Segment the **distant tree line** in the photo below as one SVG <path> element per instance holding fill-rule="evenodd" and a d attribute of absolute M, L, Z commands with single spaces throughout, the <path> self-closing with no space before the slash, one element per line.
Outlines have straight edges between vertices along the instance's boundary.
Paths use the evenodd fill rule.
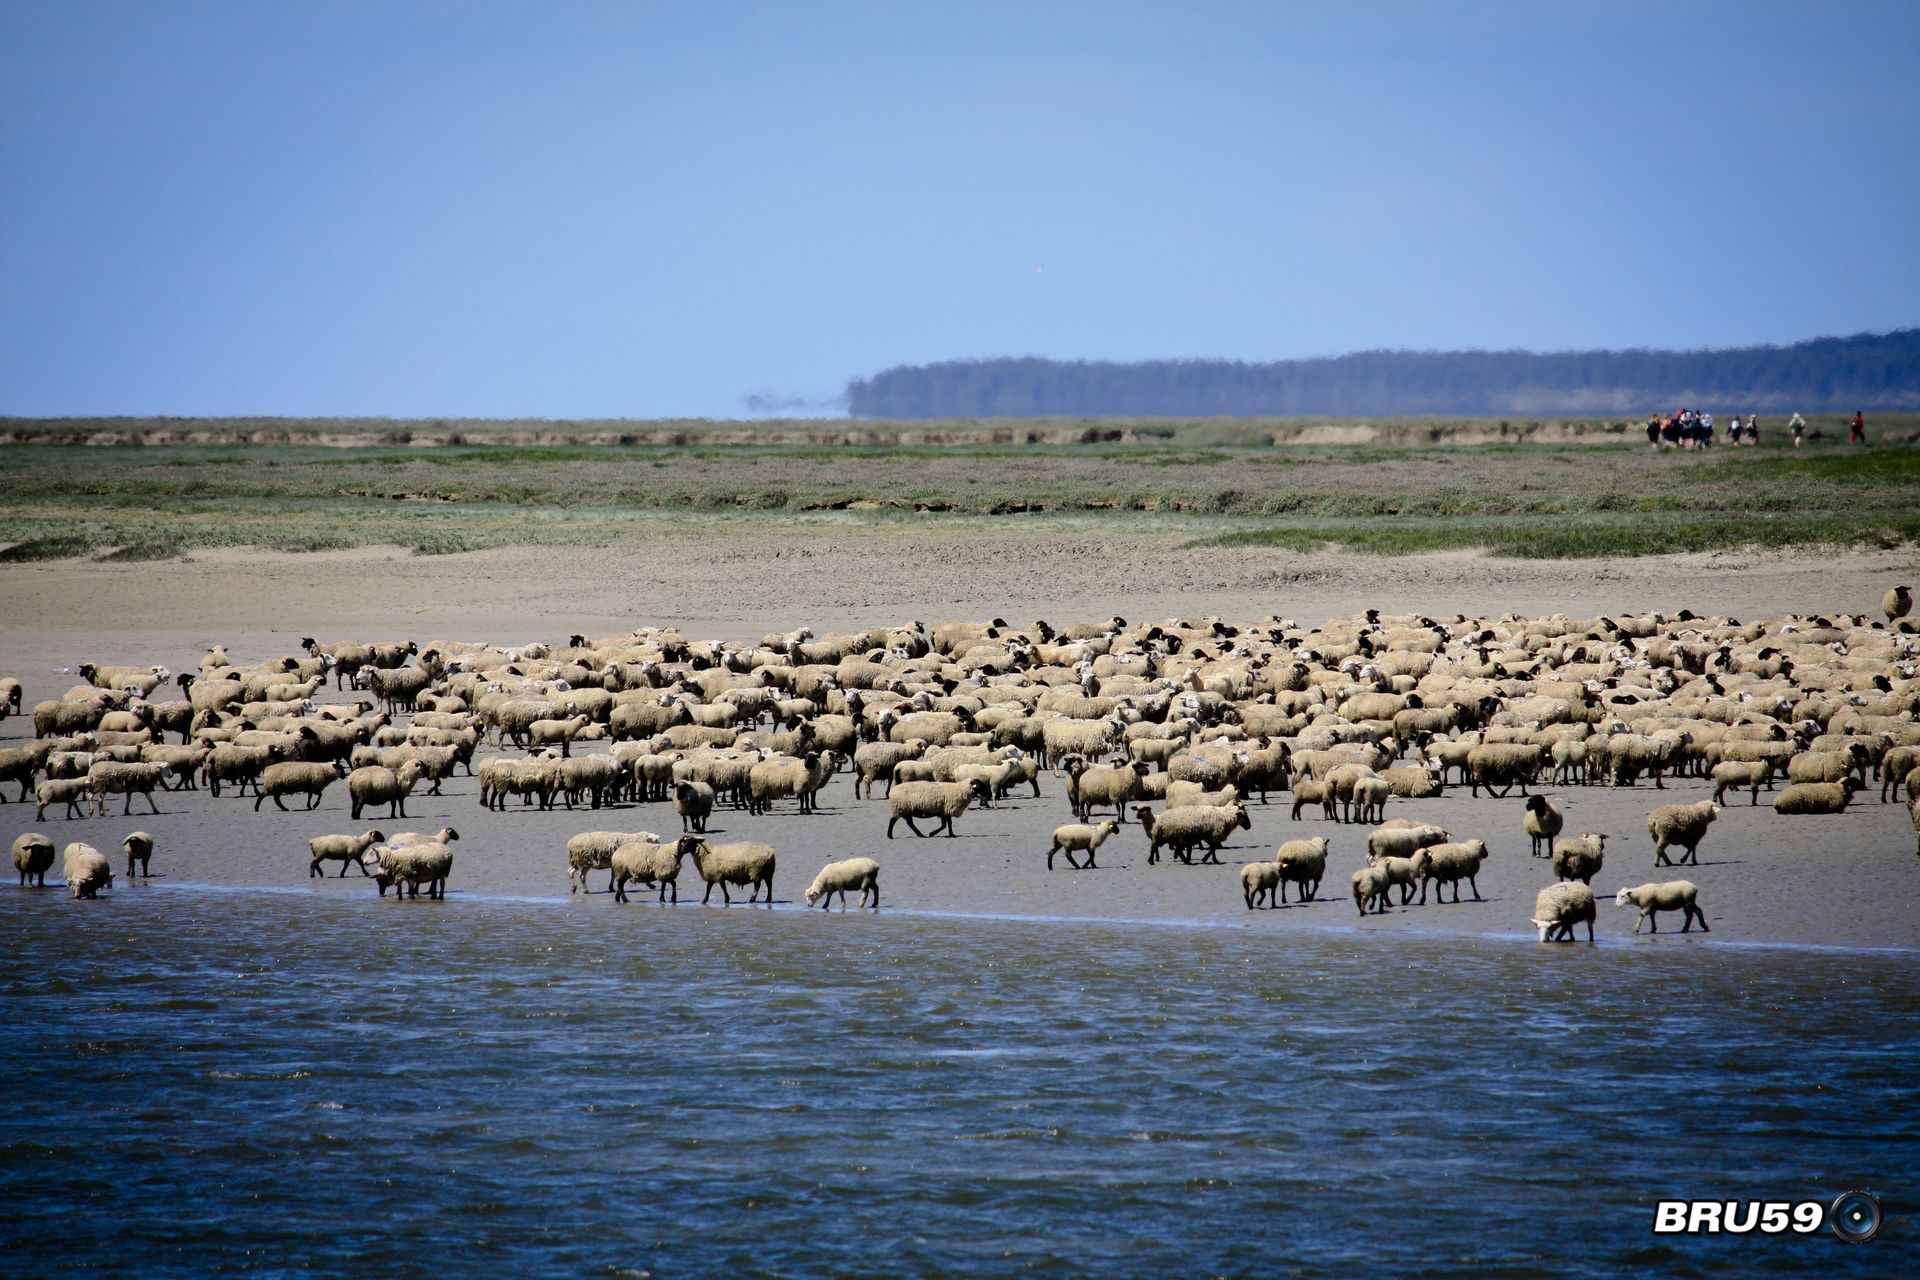
<path fill-rule="evenodd" d="M 1366 416 L 1417 414 L 1492 415 L 1519 414 L 1618 415 L 1696 407 L 1722 413 L 1852 412 L 1920 409 L 1920 328 L 1770 346 L 1701 351 L 1621 350 L 1545 353 L 1518 351 L 1368 351 L 1333 357 L 1255 363 L 1194 359 L 1129 363 L 1050 360 L 1033 357 L 965 360 L 891 368 L 848 384 L 849 412 L 858 417 L 910 419 L 1037 416 L 1140 417 L 1291 415 Z"/>

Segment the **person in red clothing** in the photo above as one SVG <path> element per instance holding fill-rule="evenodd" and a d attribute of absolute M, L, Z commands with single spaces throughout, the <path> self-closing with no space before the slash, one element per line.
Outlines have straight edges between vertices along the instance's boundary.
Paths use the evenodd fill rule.
<path fill-rule="evenodd" d="M 1861 444 L 1865 442 L 1865 425 L 1863 415 L 1861 411 L 1856 410 L 1851 426 L 1850 435 L 1850 443 Z"/>

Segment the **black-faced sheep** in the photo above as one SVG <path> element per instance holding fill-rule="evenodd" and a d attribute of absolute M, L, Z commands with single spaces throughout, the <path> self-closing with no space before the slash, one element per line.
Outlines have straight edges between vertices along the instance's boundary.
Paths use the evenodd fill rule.
<path fill-rule="evenodd" d="M 651 841 L 632 841 L 624 843 L 614 850 L 609 861 L 615 902 L 629 902 L 626 889 L 629 883 L 657 886 L 657 902 L 664 904 L 678 902 L 677 880 L 683 860 L 699 841 L 697 836 L 684 835 L 676 841 L 664 844 Z"/>
<path fill-rule="evenodd" d="M 1704 931 L 1709 931 L 1704 912 L 1697 904 L 1697 888 L 1692 882 L 1682 880 L 1660 883 L 1648 883 L 1632 888 L 1621 888 L 1616 895 L 1617 907 L 1634 906 L 1641 911 L 1633 932 L 1639 933 L 1641 923 L 1651 923 L 1651 932 L 1658 933 L 1657 913 L 1661 911 L 1681 910 L 1683 914 L 1683 933 L 1688 931 L 1696 918 Z"/>
<path fill-rule="evenodd" d="M 18 874 L 18 884 L 24 888 L 31 879 L 36 887 L 45 887 L 45 873 L 52 866 L 55 852 L 54 842 L 44 834 L 29 831 L 15 838 L 11 847 L 12 860 Z"/>
<path fill-rule="evenodd" d="M 1427 847 L 1414 856 L 1425 856 L 1428 862 L 1420 874 L 1421 902 L 1425 902 L 1428 882 L 1435 885 L 1434 895 L 1436 904 L 1446 902 L 1443 889 L 1450 883 L 1454 889 L 1453 903 L 1459 903 L 1458 881 L 1466 879 L 1477 902 L 1482 900 L 1477 888 L 1477 873 L 1488 856 L 1488 850 L 1484 840 L 1472 839 L 1467 841 L 1445 843 Z"/>
<path fill-rule="evenodd" d="M 1548 857 L 1554 839 L 1564 827 L 1564 816 L 1544 796 L 1534 795 L 1527 800 L 1523 827 L 1531 842 L 1530 855 L 1534 857 Z"/>
<path fill-rule="evenodd" d="M 1543 751 L 1539 745 L 1511 743 L 1486 743 L 1471 749 L 1467 758 L 1467 770 L 1471 794 L 1477 797 L 1480 788 L 1485 787 L 1495 797 L 1504 797 L 1517 785 L 1525 796 L 1528 787 L 1536 778 L 1542 762 Z"/>
<path fill-rule="evenodd" d="M 702 904 L 709 902 L 712 888 L 717 884 L 722 888 L 723 904 L 730 905 L 729 885 L 752 885 L 749 903 L 757 900 L 764 888 L 766 905 L 772 907 L 772 881 L 776 862 L 774 850 L 769 845 L 753 842 L 712 845 L 696 838 L 688 849 L 706 886 Z"/>
<path fill-rule="evenodd" d="M 705 782 L 686 781 L 673 784 L 673 802 L 675 811 L 682 818 L 683 832 L 704 834 L 714 804 L 715 794 L 711 786 Z"/>
<path fill-rule="evenodd" d="M 126 836 L 122 844 L 122 850 L 127 858 L 127 877 L 132 880 L 137 873 L 151 878 L 150 861 L 155 842 L 151 834 L 143 831 L 136 831 Z"/>
<path fill-rule="evenodd" d="M 1557 879 L 1564 881 L 1577 880 L 1584 884 L 1590 884 L 1592 877 L 1602 868 L 1606 834 L 1590 832 L 1556 841 L 1552 853 L 1552 866 Z"/>

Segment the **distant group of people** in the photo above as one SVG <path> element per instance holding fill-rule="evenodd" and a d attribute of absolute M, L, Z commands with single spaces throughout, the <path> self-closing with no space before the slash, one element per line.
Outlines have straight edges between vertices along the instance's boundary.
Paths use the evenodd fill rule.
<path fill-rule="evenodd" d="M 1659 414 L 1650 415 L 1647 426 L 1647 437 L 1650 447 L 1657 449 L 1680 448 L 1699 449 L 1711 447 L 1715 441 L 1715 425 L 1712 413 L 1682 408 L 1663 419 Z M 1732 445 L 1756 445 L 1761 437 L 1758 415 L 1750 414 L 1744 420 L 1738 415 L 1733 416 L 1727 426 L 1727 438 Z M 1865 444 L 1865 421 L 1862 411 L 1856 411 L 1850 424 L 1849 443 Z M 1803 442 L 1806 428 L 1802 414 L 1795 412 L 1788 425 L 1793 445 L 1798 448 Z"/>

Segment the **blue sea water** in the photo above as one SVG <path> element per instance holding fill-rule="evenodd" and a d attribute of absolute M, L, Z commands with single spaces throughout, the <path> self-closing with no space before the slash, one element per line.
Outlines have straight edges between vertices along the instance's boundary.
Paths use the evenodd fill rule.
<path fill-rule="evenodd" d="M 31 891 L 0 891 L 0 1080 L 0 1274 L 142 1276 L 1344 1276 L 1909 1275 L 1920 1273 L 1911 1209 L 1920 1186 L 1920 1104 L 1911 1063 L 1920 1038 L 1920 955 L 1714 945 L 1671 948 L 1546 947 L 1517 938 L 1262 936 L 1212 928 L 684 907 L 592 912 L 535 900 L 419 902 L 152 888 L 91 904 Z M 1855 1186 L 1880 1192 L 1889 1217 L 1876 1241 L 1848 1246 L 1832 1236 L 1653 1237 L 1658 1198 L 1824 1200 Z"/>

